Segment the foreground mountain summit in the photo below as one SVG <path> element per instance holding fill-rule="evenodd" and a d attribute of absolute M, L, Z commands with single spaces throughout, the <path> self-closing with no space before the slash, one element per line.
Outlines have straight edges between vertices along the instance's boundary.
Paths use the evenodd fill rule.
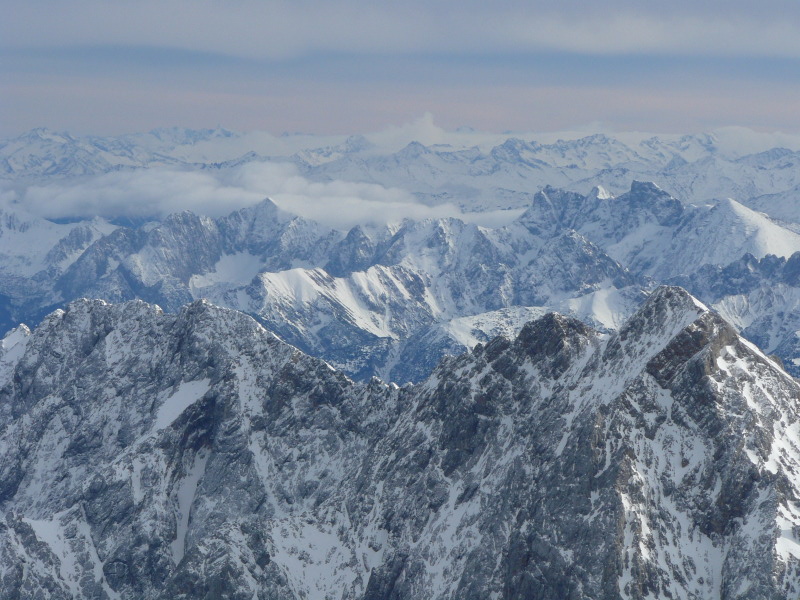
<path fill-rule="evenodd" d="M 0 596 L 4 598 L 240 598 L 244 599 L 617 598 L 795 598 L 800 596 L 800 437 L 800 384 L 681 288 L 661 287 L 615 334 L 602 336 L 575 319 L 550 314 L 525 326 L 516 339 L 498 338 L 468 354 L 443 361 L 425 382 L 400 388 L 379 382 L 357 383 L 277 339 L 248 316 L 199 301 L 172 315 L 139 301 L 115 306 L 98 301 L 79 301 L 51 315 L 31 334 L 20 328 L 5 338 L 0 359 L 0 502 L 5 519 L 0 528 Z"/>

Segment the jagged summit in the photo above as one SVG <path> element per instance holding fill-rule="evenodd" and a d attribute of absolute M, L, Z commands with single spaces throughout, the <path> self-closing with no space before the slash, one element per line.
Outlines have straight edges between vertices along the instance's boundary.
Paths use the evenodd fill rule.
<path fill-rule="evenodd" d="M 655 289 L 639 309 L 628 320 L 620 330 L 620 336 L 625 338 L 627 330 L 637 330 L 650 332 L 658 332 L 666 338 L 671 338 L 680 330 L 687 326 L 701 316 L 709 312 L 707 307 L 681 287 L 663 285 Z"/>
<path fill-rule="evenodd" d="M 638 181 L 634 179 L 631 183 L 630 193 L 640 196 L 651 196 L 653 197 L 666 196 L 670 195 L 655 183 L 651 181 Z"/>
<path fill-rule="evenodd" d="M 607 189 L 602 186 L 594 186 L 591 190 L 588 196 L 591 198 L 594 198 L 598 200 L 608 200 L 614 197 Z"/>

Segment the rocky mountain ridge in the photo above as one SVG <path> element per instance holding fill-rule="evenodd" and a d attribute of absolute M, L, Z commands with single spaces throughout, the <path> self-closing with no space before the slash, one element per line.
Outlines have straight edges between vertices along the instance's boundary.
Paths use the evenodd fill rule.
<path fill-rule="evenodd" d="M 443 361 L 425 382 L 400 388 L 377 381 L 356 384 L 325 364 L 286 345 L 247 316 L 198 301 L 171 315 L 138 301 L 115 306 L 81 300 L 51 315 L 33 332 L 19 330 L 4 340 L 0 364 L 0 510 L 0 595 L 9 598 L 356 598 L 360 599 L 471 598 L 792 598 L 800 596 L 800 492 L 795 475 L 800 467 L 800 385 L 721 319 L 680 288 L 662 287 L 615 334 L 600 334 L 575 319 L 551 314 L 525 325 L 516 339 L 497 338 L 467 354 Z"/>

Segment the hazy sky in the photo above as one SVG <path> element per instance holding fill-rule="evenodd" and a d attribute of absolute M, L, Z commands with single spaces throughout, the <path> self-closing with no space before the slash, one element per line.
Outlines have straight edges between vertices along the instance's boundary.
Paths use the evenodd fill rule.
<path fill-rule="evenodd" d="M 392 2 L 294 0 L 290 2 L 239 0 L 0 0 L 0 136 L 7 137 L 40 125 L 76 133 L 123 133 L 171 125 L 285 132 L 342 133 L 368 131 L 408 122 L 429 111 L 446 128 L 469 126 L 483 130 L 551 131 L 595 124 L 604 128 L 667 132 L 708 130 L 725 125 L 742 125 L 762 130 L 800 132 L 800 3 L 795 0 L 634 2 L 510 1 L 436 0 Z"/>

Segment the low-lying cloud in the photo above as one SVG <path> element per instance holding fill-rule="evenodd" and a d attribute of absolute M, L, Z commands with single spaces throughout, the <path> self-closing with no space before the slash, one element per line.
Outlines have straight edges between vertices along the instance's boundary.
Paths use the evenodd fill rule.
<path fill-rule="evenodd" d="M 104 218 L 127 217 L 138 218 L 158 216 L 189 209 L 206 215 L 229 211 L 234 208 L 252 204 L 261 199 L 255 192 L 226 185 L 209 173 L 189 172 L 160 169 L 140 170 L 108 173 L 74 182 L 59 182 L 42 185 L 32 185 L 17 195 L 16 205 L 27 212 L 50 219 L 99 216 Z"/>
<path fill-rule="evenodd" d="M 257 162 L 244 165 L 230 170 L 212 171 L 184 171 L 164 169 L 147 169 L 113 172 L 78 180 L 35 185 L 19 190 L 0 190 L 0 202 L 6 207 L 49 219 L 93 218 L 97 216 L 109 219 L 124 217 L 136 219 L 161 218 L 171 213 L 187 210 L 212 217 L 222 216 L 240 208 L 253 205 L 268 197 L 288 212 L 317 221 L 333 228 L 345 230 L 357 224 L 382 224 L 412 219 L 455 217 L 490 227 L 500 226 L 513 220 L 521 211 L 505 210 L 466 214 L 453 204 L 429 206 L 420 203 L 407 191 L 375 184 L 343 181 L 315 182 L 301 176 L 295 166 L 287 163 Z"/>

